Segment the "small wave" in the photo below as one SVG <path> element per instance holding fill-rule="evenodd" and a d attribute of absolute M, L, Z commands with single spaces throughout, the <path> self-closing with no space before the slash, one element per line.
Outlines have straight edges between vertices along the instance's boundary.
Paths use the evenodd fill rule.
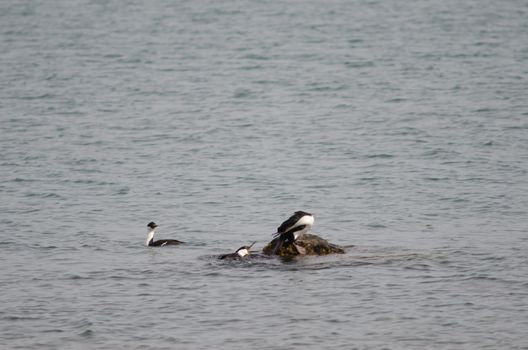
<path fill-rule="evenodd" d="M 34 182 L 38 180 L 30 179 L 19 178 L 18 177 L 14 179 L 11 181 L 16 182 Z"/>
<path fill-rule="evenodd" d="M 368 68 L 376 66 L 374 65 L 376 64 L 372 61 L 347 61 L 346 63 L 345 61 L 345 66 L 349 68 Z"/>
<path fill-rule="evenodd" d="M 65 331 L 61 329 L 50 329 L 48 330 L 44 330 L 41 332 L 46 333 L 62 333 Z"/>
<path fill-rule="evenodd" d="M 29 192 L 25 194 L 25 197 L 34 198 L 34 197 L 43 198 L 62 198 L 59 194 L 55 193 L 41 193 Z"/>
<path fill-rule="evenodd" d="M 261 65 L 257 64 L 255 65 L 249 65 L 243 66 L 238 69 L 242 70 L 256 70 L 261 69 L 264 67 Z"/>
<path fill-rule="evenodd" d="M 425 177 L 424 179 L 427 181 L 431 181 L 435 182 L 440 181 L 446 181 L 450 180 L 449 178 L 445 177 Z"/>
<path fill-rule="evenodd" d="M 476 109 L 475 112 L 478 113 L 495 112 L 498 110 L 491 108 L 478 108 L 480 109 Z"/>
<path fill-rule="evenodd" d="M 469 200 L 468 199 L 452 197 L 442 197 L 444 198 L 439 198 L 439 201 L 449 201 L 454 203 L 469 202 Z"/>
<path fill-rule="evenodd" d="M 93 337 L 95 332 L 93 331 L 94 330 L 89 329 L 85 330 L 79 334 L 82 337 L 84 337 L 88 338 Z"/>
<path fill-rule="evenodd" d="M 44 93 L 46 94 L 31 96 L 22 96 L 18 97 L 18 99 L 23 100 L 33 100 L 46 99 L 55 97 L 55 95 L 47 93 Z"/>
<path fill-rule="evenodd" d="M 267 56 L 256 54 L 251 53 L 242 56 L 243 59 L 258 60 L 268 60 L 271 59 Z"/>
<path fill-rule="evenodd" d="M 309 91 L 318 92 L 336 91 L 340 91 L 348 89 L 348 86 L 345 84 L 338 84 L 334 85 L 330 84 L 326 85 L 316 84 L 310 84 L 310 88 L 308 89 Z"/>
<path fill-rule="evenodd" d="M 243 98 L 248 97 L 252 95 L 252 93 L 250 90 L 244 89 L 239 89 L 239 90 L 234 91 L 233 98 L 239 99 L 237 98 Z"/>
<path fill-rule="evenodd" d="M 1 318 L 7 321 L 25 321 L 38 320 L 42 319 L 39 317 L 21 316 L 6 316 Z"/>
<path fill-rule="evenodd" d="M 364 40 L 359 38 L 353 38 L 355 39 L 350 39 L 346 41 L 350 44 L 360 44 L 364 42 Z"/>
<path fill-rule="evenodd" d="M 394 99 L 390 99 L 385 102 L 390 103 L 396 103 L 405 102 L 408 100 L 404 98 L 392 98 Z"/>
<path fill-rule="evenodd" d="M 370 228 L 374 228 L 378 229 L 382 228 L 386 228 L 387 226 L 384 225 L 379 223 L 372 223 L 365 225 Z"/>
<path fill-rule="evenodd" d="M 498 281 L 499 279 L 495 277 L 488 276 L 482 275 L 477 275 L 475 276 L 471 276 L 461 279 L 465 281 L 474 280 L 481 280 L 494 281 Z"/>
<path fill-rule="evenodd" d="M 394 156 L 390 154 L 386 154 L 383 153 L 379 154 L 374 154 L 368 155 L 365 157 L 370 159 L 373 158 L 377 158 L 386 159 L 393 158 Z"/>
<path fill-rule="evenodd" d="M 89 277 L 85 277 L 78 275 L 74 274 L 72 275 L 68 275 L 63 279 L 70 280 L 75 280 L 92 279 Z"/>
<path fill-rule="evenodd" d="M 427 271 L 431 269 L 431 266 L 427 264 L 423 264 L 423 263 L 421 264 L 416 264 L 403 267 L 408 270 Z"/>
<path fill-rule="evenodd" d="M 126 187 L 124 187 L 120 189 L 116 192 L 116 195 L 125 195 L 129 193 L 130 192 L 130 188 Z"/>

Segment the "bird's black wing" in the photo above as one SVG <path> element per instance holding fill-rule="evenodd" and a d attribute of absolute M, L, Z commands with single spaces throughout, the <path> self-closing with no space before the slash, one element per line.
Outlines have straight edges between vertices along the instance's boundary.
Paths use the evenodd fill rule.
<path fill-rule="evenodd" d="M 152 246 L 157 246 L 172 245 L 176 245 L 184 243 L 182 242 L 177 240 L 169 239 L 163 239 L 161 240 L 154 241 L 149 245 Z"/>
<path fill-rule="evenodd" d="M 238 254 L 234 253 L 230 253 L 228 254 L 224 254 L 219 256 L 218 259 L 222 260 L 227 259 L 238 259 Z"/>
<path fill-rule="evenodd" d="M 297 211 L 289 218 L 280 225 L 277 229 L 277 234 L 281 234 L 284 233 L 290 228 L 305 215 L 312 215 L 308 213 L 301 211 Z"/>

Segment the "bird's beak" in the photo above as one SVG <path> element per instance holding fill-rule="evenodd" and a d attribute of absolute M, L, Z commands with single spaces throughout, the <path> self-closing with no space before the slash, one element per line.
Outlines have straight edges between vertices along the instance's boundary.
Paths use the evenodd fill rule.
<path fill-rule="evenodd" d="M 255 240 L 248 248 L 248 252 L 256 242 Z"/>

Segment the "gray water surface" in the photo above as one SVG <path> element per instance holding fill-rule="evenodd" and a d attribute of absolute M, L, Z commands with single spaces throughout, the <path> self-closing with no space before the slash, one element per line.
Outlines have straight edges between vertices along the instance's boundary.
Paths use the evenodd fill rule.
<path fill-rule="evenodd" d="M 430 1 L 253 1 L 6 1 L 0 2 L 0 267 L 0 348 L 11 349 L 528 349 L 528 20 L 526 1 Z M 348 246 L 346 255 L 304 257 L 289 262 L 273 258 L 234 262 L 217 261 L 216 256 L 255 241 L 261 250 L 281 222 L 297 209 L 315 213 L 314 232 L 334 243 Z M 183 247 L 145 248 L 147 222 L 159 223 L 158 237 L 187 241 Z"/>

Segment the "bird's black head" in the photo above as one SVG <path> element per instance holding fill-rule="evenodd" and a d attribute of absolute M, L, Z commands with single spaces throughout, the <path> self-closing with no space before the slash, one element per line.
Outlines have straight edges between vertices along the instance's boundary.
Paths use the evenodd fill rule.
<path fill-rule="evenodd" d="M 153 222 L 151 222 L 146 226 L 152 229 L 156 228 L 157 226 L 157 224 Z"/>

